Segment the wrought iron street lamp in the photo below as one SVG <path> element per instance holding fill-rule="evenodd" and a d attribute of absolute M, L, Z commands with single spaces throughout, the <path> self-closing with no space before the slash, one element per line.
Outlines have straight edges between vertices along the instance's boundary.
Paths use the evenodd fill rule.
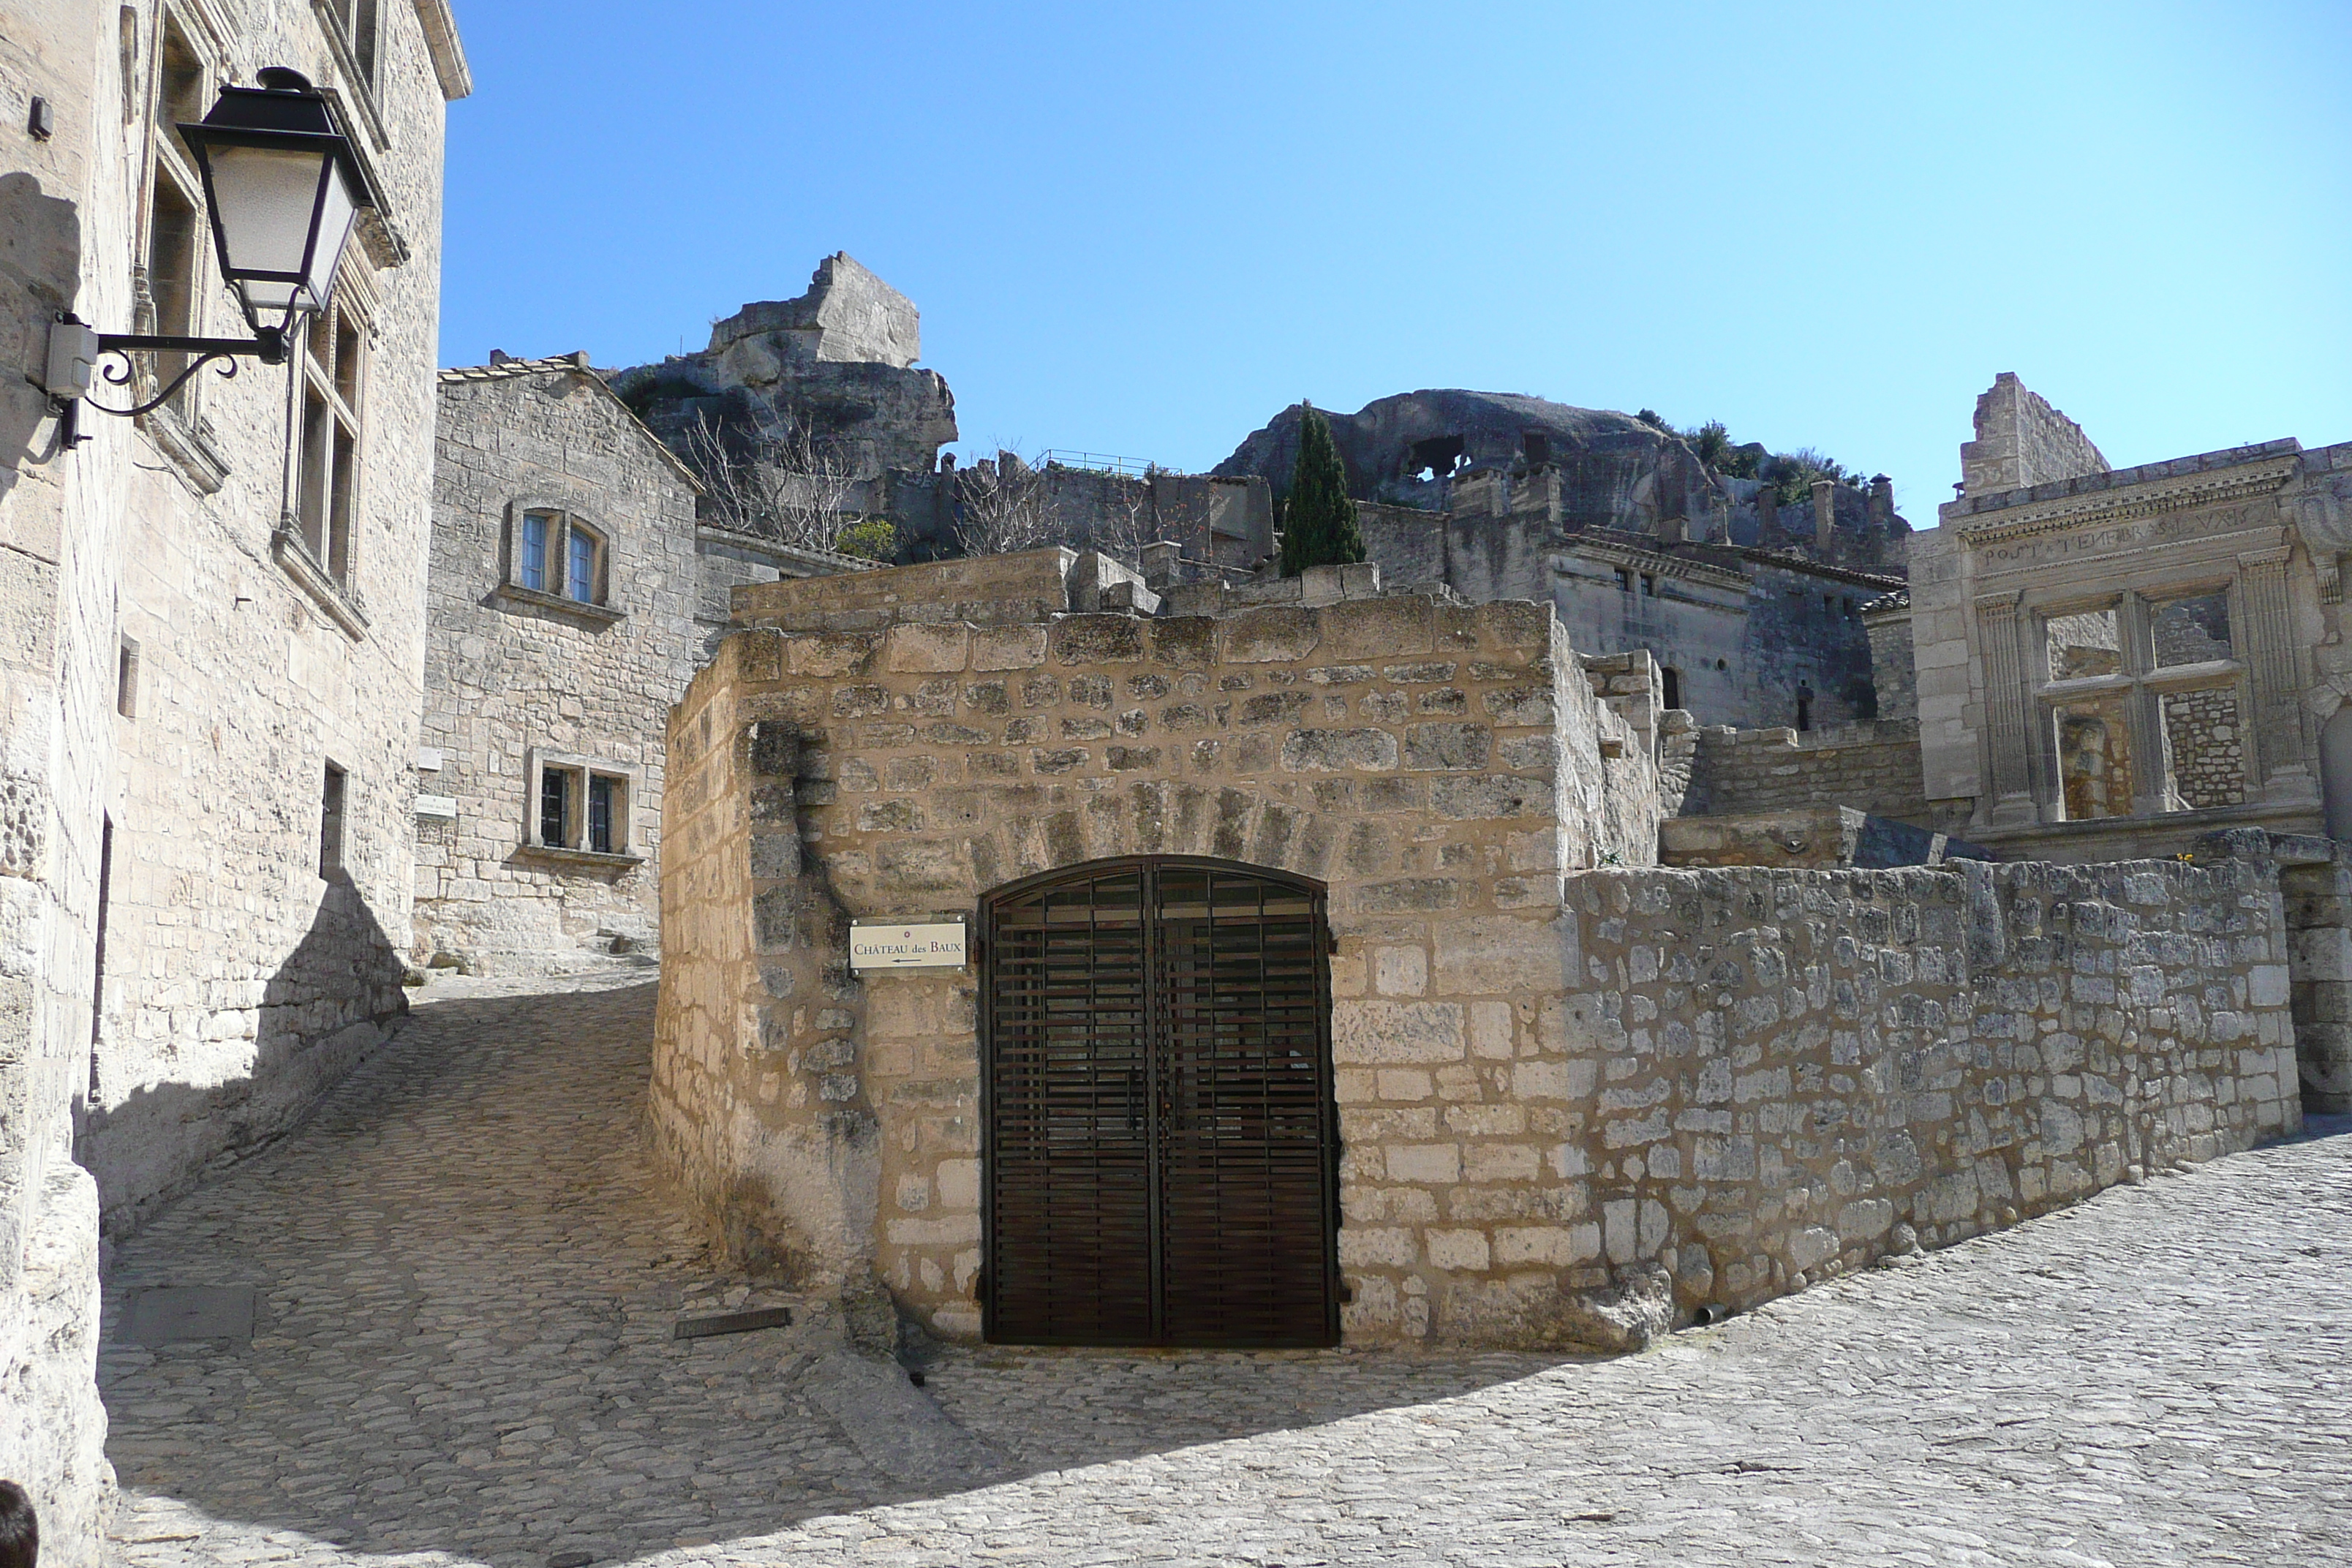
<path fill-rule="evenodd" d="M 205 363 L 225 360 L 224 374 L 234 375 L 236 357 L 249 355 L 269 364 L 284 363 L 299 318 L 324 310 L 360 210 L 380 205 L 365 172 L 325 99 L 298 71 L 274 67 L 258 72 L 258 88 L 226 87 L 204 121 L 176 127 L 197 162 L 221 274 L 235 290 L 255 335 L 252 340 L 100 333 L 67 314 L 52 331 L 47 381 L 50 394 L 78 407 L 97 359 L 111 353 L 123 363 L 100 374 L 114 385 L 132 380 L 130 353 L 183 352 L 195 356 L 172 383 L 148 401 L 125 410 L 90 404 L 102 412 L 127 416 L 146 412 L 167 399 Z"/>

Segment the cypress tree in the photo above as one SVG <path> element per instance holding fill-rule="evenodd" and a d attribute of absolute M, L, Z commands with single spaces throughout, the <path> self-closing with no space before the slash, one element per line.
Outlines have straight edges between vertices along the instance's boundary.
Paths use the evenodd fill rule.
<path fill-rule="evenodd" d="M 1299 445 L 1284 510 L 1285 524 L 1280 565 L 1284 576 L 1296 576 L 1310 566 L 1360 563 L 1367 557 L 1353 503 L 1347 492 L 1345 471 L 1326 418 L 1310 405 L 1303 405 Z"/>

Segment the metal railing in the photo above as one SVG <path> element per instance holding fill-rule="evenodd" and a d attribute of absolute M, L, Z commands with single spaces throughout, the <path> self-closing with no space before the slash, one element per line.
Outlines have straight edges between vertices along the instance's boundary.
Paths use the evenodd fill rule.
<path fill-rule="evenodd" d="M 1154 475 L 1180 475 L 1182 471 L 1154 462 L 1118 456 L 1066 449 L 1047 449 L 1040 454 L 1039 468 L 1056 466 L 1065 468 L 1110 473 L 1133 478 L 1146 478 Z"/>

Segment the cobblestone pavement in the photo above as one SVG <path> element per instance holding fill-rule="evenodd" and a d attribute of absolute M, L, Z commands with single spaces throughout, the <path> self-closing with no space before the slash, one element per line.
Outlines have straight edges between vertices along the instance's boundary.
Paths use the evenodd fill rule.
<path fill-rule="evenodd" d="M 2352 1562 L 2352 1126 L 2154 1182 L 1911 1264 L 1836 1282 L 1629 1358 L 947 1351 L 916 1391 L 892 1370 L 844 1354 L 823 1311 L 784 1330 L 680 1342 L 670 1332 L 681 1308 L 772 1300 L 715 1278 L 636 1149 L 652 987 L 579 976 L 549 995 L 452 982 L 300 1131 L 170 1208 L 116 1258 L 102 1368 L 123 1495 L 114 1550 L 120 1564 L 479 1563 L 503 1568 L 641 1559 L 667 1564 L 1397 1563 L 2279 1564 Z M 144 1286 L 256 1285 L 262 1302 L 251 1342 L 117 1343 L 121 1302 Z"/>

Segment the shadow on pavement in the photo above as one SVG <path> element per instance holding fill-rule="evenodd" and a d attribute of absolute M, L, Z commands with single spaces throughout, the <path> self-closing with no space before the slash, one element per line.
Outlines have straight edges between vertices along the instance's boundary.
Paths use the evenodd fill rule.
<path fill-rule="evenodd" d="M 369 1553 L 444 1551 L 508 1568 L 537 1568 L 557 1556 L 602 1562 L 774 1531 L 812 1516 L 948 1493 L 968 1486 L 1457 1396 L 1560 1364 L 1562 1356 L 946 1350 L 927 1370 L 926 1390 L 856 1386 L 877 1370 L 845 1367 L 818 1310 L 792 1329 L 684 1341 L 671 1337 L 682 1304 L 740 1304 L 647 1157 L 639 1135 L 656 987 L 635 985 L 429 1000 L 290 1137 L 186 1195 L 121 1247 L 109 1284 L 101 1372 L 111 1424 L 109 1451 L 130 1501 L 116 1552 L 127 1563 L 212 1562 L 213 1534 L 284 1532 Z M 163 1286 L 255 1287 L 252 1338 L 136 1344 L 119 1339 L 126 1300 Z M 947 1447 L 900 1442 L 898 1415 L 937 1424 Z"/>

